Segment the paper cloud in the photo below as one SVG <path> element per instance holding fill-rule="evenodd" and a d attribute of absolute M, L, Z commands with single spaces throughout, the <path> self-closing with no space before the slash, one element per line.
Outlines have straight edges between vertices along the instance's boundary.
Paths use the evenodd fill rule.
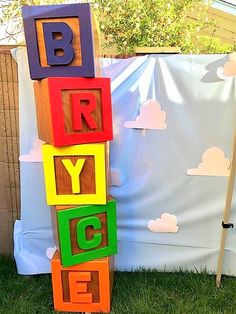
<path fill-rule="evenodd" d="M 227 157 L 226 159 L 224 152 L 218 147 L 212 147 L 208 149 L 207 149 L 202 156 L 202 161 L 199 165 L 198 168 L 189 169 L 187 172 L 188 175 L 195 175 L 216 176 L 229 176 L 230 161 Z"/>
<path fill-rule="evenodd" d="M 148 229 L 153 232 L 166 233 L 174 233 L 178 232 L 177 219 L 175 215 L 172 215 L 167 213 L 163 213 L 161 216 L 161 218 L 157 218 L 156 220 L 152 220 L 148 222 Z"/>
<path fill-rule="evenodd" d="M 49 260 L 53 260 L 52 259 L 55 253 L 57 248 L 56 247 L 56 246 L 52 247 L 49 247 L 46 251 L 46 256 Z"/>
<path fill-rule="evenodd" d="M 231 78 L 232 76 L 236 76 L 236 52 L 235 52 L 229 55 L 229 61 L 225 63 L 223 67 L 219 67 L 217 70 L 217 76 L 221 79 L 225 80 Z"/>
<path fill-rule="evenodd" d="M 111 185 L 116 186 L 121 186 L 122 184 L 121 179 L 121 175 L 119 170 L 115 168 L 111 168 L 110 171 Z"/>
<path fill-rule="evenodd" d="M 42 145 L 44 142 L 39 139 L 35 139 L 33 143 L 33 147 L 30 151 L 30 153 L 25 155 L 21 155 L 19 158 L 20 161 L 29 162 L 42 162 Z"/>
<path fill-rule="evenodd" d="M 150 129 L 166 129 L 166 122 L 165 124 L 166 115 L 165 111 L 162 111 L 160 105 L 157 101 L 153 100 L 148 100 L 142 104 L 140 108 L 140 113 L 134 121 L 126 121 L 123 125 L 127 128 Z"/>

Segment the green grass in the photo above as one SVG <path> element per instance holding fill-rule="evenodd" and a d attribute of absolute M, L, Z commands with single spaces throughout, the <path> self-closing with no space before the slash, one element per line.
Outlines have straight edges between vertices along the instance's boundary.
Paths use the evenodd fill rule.
<path fill-rule="evenodd" d="M 201 314 L 214 314 L 219 313 L 232 314 L 236 313 L 236 278 L 230 277 L 223 277 L 222 284 L 223 288 L 217 289 L 215 286 L 215 276 L 211 276 L 206 273 L 197 274 L 184 272 L 170 273 L 164 273 L 153 271 L 145 271 L 141 272 L 118 272 L 116 275 L 113 296 L 112 313 L 119 314 L 150 314 L 163 313 L 188 314 L 192 313 Z M 0 257 L 0 314 L 12 313 L 17 314 L 36 314 L 56 313 L 53 309 L 51 282 L 50 275 L 26 276 L 21 276 L 17 274 L 14 262 L 10 258 Z"/>

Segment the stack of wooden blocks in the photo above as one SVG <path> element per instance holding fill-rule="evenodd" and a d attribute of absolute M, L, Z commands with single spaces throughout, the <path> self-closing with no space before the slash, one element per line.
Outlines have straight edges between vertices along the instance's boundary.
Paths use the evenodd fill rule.
<path fill-rule="evenodd" d="M 95 77 L 95 47 L 92 15 L 89 4 L 72 4 L 70 5 L 36 6 L 27 6 L 23 8 L 23 16 L 31 79 L 37 80 L 34 84 L 38 130 L 39 138 L 47 143 L 43 145 L 43 159 L 47 202 L 51 207 L 54 234 L 57 250 L 51 262 L 54 303 L 55 309 L 61 311 L 86 312 L 110 312 L 111 296 L 114 272 L 114 260 L 113 256 L 117 251 L 116 202 L 108 193 L 109 179 L 109 147 L 107 141 L 112 140 L 112 119 L 110 82 L 108 78 Z"/>

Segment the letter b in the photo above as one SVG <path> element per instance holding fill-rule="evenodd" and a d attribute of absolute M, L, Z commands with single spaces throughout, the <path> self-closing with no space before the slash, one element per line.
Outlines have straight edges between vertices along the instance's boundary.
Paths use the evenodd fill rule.
<path fill-rule="evenodd" d="M 73 61 L 74 55 L 74 51 L 72 46 L 73 34 L 72 30 L 66 23 L 62 22 L 54 22 L 52 23 L 43 23 L 43 28 L 45 45 L 47 57 L 47 63 L 52 66 L 55 65 L 67 65 Z M 55 34 L 60 34 L 61 38 L 55 38 Z M 57 54 L 58 51 L 63 51 L 62 55 Z"/>

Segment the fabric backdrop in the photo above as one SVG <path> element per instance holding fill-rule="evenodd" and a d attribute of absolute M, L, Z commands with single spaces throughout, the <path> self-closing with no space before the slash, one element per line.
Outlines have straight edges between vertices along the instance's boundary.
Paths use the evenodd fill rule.
<path fill-rule="evenodd" d="M 209 148 L 217 146 L 224 152 L 227 158 L 231 158 L 232 140 L 233 130 L 236 124 L 236 77 L 218 78 L 217 70 L 229 60 L 227 55 L 152 55 L 123 60 L 109 59 L 102 59 L 103 76 L 111 78 L 114 138 L 110 146 L 110 161 L 114 177 L 110 192 L 117 201 L 118 229 L 118 253 L 116 257 L 116 267 L 120 270 L 128 270 L 143 267 L 171 271 L 181 269 L 216 271 L 221 231 L 221 227 L 227 184 L 227 176 L 190 176 L 186 174 L 188 169 L 198 167 L 202 160 L 203 153 Z M 47 248 L 54 246 L 51 224 L 50 209 L 46 204 L 42 162 L 34 162 L 34 156 L 28 160 L 20 162 L 21 178 L 21 220 L 16 221 L 14 231 L 15 257 L 19 274 L 34 274 L 50 272 L 50 263 L 45 254 Z M 34 96 L 29 73 L 25 48 L 18 48 L 12 52 L 18 63 L 20 99 L 20 155 L 30 155 L 37 136 Z M 144 130 L 123 127 L 125 122 L 135 120 L 140 113 L 141 105 L 149 100 L 155 100 L 166 114 L 166 129 Z M 148 228 L 149 221 L 160 218 L 162 212 L 177 216 L 178 233 L 161 233 L 151 232 Z M 236 229 L 229 229 L 225 252 L 224 273 L 236 275 Z M 230 221 L 234 222 L 236 200 L 234 196 Z"/>

